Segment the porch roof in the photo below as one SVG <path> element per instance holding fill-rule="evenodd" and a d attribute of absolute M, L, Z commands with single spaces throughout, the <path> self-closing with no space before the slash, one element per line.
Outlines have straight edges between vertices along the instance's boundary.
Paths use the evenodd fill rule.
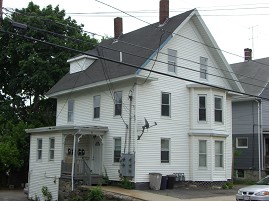
<path fill-rule="evenodd" d="M 104 132 L 104 133 L 108 131 L 108 127 L 104 126 L 100 126 L 84 125 L 64 125 L 62 126 L 56 126 L 44 127 L 29 129 L 25 129 L 26 133 L 40 133 L 57 132 L 61 132 L 74 131 L 78 131 L 77 134 L 91 134 L 95 135 L 97 131 L 98 132 Z"/>

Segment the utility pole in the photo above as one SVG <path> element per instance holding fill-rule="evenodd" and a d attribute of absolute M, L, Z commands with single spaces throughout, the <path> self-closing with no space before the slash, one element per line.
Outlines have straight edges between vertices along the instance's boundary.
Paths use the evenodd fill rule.
<path fill-rule="evenodd" d="M 128 150 L 128 154 L 130 154 L 131 148 L 131 128 L 132 116 L 132 112 L 131 114 L 132 110 L 132 97 L 133 99 L 132 95 L 132 91 L 130 91 L 129 100 L 130 100 L 129 111 L 129 127 L 128 125 L 129 131 L 129 137 Z"/>

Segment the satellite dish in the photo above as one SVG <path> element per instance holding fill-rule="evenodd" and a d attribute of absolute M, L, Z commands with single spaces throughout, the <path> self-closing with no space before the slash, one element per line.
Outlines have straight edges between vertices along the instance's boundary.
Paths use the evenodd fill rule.
<path fill-rule="evenodd" d="M 146 118 L 144 118 L 145 120 L 145 125 L 141 127 L 144 129 L 142 130 L 147 129 L 149 128 L 149 124 Z"/>

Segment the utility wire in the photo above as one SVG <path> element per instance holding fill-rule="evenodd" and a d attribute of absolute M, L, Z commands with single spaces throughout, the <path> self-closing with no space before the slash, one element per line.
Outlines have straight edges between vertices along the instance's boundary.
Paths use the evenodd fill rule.
<path fill-rule="evenodd" d="M 92 44 L 90 45 L 96 46 L 98 45 L 88 41 L 86 41 L 72 37 L 60 34 L 42 29 L 25 24 L 23 25 L 26 27 L 36 30 L 61 37 L 64 37 L 78 42 Z M 264 89 L 267 87 L 240 81 L 229 78 L 213 74 L 214 73 L 207 73 L 207 75 L 210 75 L 228 80 L 229 80 L 242 83 L 251 86 L 252 86 L 258 87 Z M 266 81 L 254 78 L 250 76 L 243 75 L 238 73 L 235 73 L 232 71 L 221 69 L 213 66 L 207 65 L 207 67 L 213 68 L 221 71 L 226 72 L 247 78 L 254 79 L 252 80 L 262 81 L 266 82 Z M 154 63 L 152 67 L 154 66 L 156 61 L 160 63 L 167 64 L 169 64 L 166 62 L 162 62 L 164 61 L 157 60 L 159 52 L 160 53 L 165 55 L 169 55 L 169 54 L 158 51 L 161 49 L 159 48 L 158 47 L 157 55 L 156 59 L 148 59 L 153 61 Z M 117 41 L 120 42 L 133 46 L 149 50 L 153 52 L 155 51 L 155 50 L 141 46 L 140 46 L 130 43 L 125 42 L 121 40 Z M 184 69 L 197 72 L 200 73 L 200 70 L 197 70 L 182 66 L 176 65 L 175 66 L 175 67 Z M 171 56 L 182 60 L 202 65 L 200 64 L 202 63 L 197 62 L 187 59 L 181 58 L 177 56 Z M 140 56 L 135 54 L 133 54 L 126 52 L 122 52 L 129 55 L 147 59 L 147 57 Z M 120 52 L 119 50 L 115 50 L 115 49 L 100 45 L 97 46 L 114 51 Z M 161 40 L 160 38 L 159 47 L 160 45 Z M 107 80 L 110 78 L 107 76 L 105 77 L 109 78 L 105 80 Z M 144 83 L 145 83 L 148 78 L 144 81 Z M 17 22 L 10 20 L 13 22 L 17 23 Z M 161 39 L 164 33 L 164 31 L 161 37 Z M 149 72 L 148 76 L 149 78 L 150 73 Z M 107 74 L 108 73 L 104 74 L 107 75 Z"/>
<path fill-rule="evenodd" d="M 239 94 L 257 98 L 269 101 L 269 98 L 261 96 L 259 96 L 247 93 L 225 88 L 226 87 L 216 86 L 211 84 L 200 82 L 198 81 L 172 75 L 165 73 L 140 67 L 135 65 L 122 62 L 108 58 L 102 57 L 98 55 L 95 55 L 68 47 L 61 45 L 56 44 L 51 42 L 44 41 L 31 37 L 15 33 L 14 33 L 0 29 L 0 32 L 10 35 L 16 36 L 19 37 L 33 41 L 52 46 L 79 53 L 98 58 L 98 59 L 102 59 L 116 63 L 125 65 L 125 66 L 143 70 L 146 71 L 147 71 L 161 75 L 166 76 L 177 79 L 194 83 L 199 84 L 217 89 L 223 90 Z"/>

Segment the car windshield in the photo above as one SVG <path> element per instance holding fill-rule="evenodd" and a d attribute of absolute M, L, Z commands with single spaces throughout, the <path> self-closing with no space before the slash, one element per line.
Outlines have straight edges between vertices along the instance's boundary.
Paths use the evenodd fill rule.
<path fill-rule="evenodd" d="M 255 184 L 259 185 L 269 185 L 269 177 L 266 177 L 262 179 Z"/>

